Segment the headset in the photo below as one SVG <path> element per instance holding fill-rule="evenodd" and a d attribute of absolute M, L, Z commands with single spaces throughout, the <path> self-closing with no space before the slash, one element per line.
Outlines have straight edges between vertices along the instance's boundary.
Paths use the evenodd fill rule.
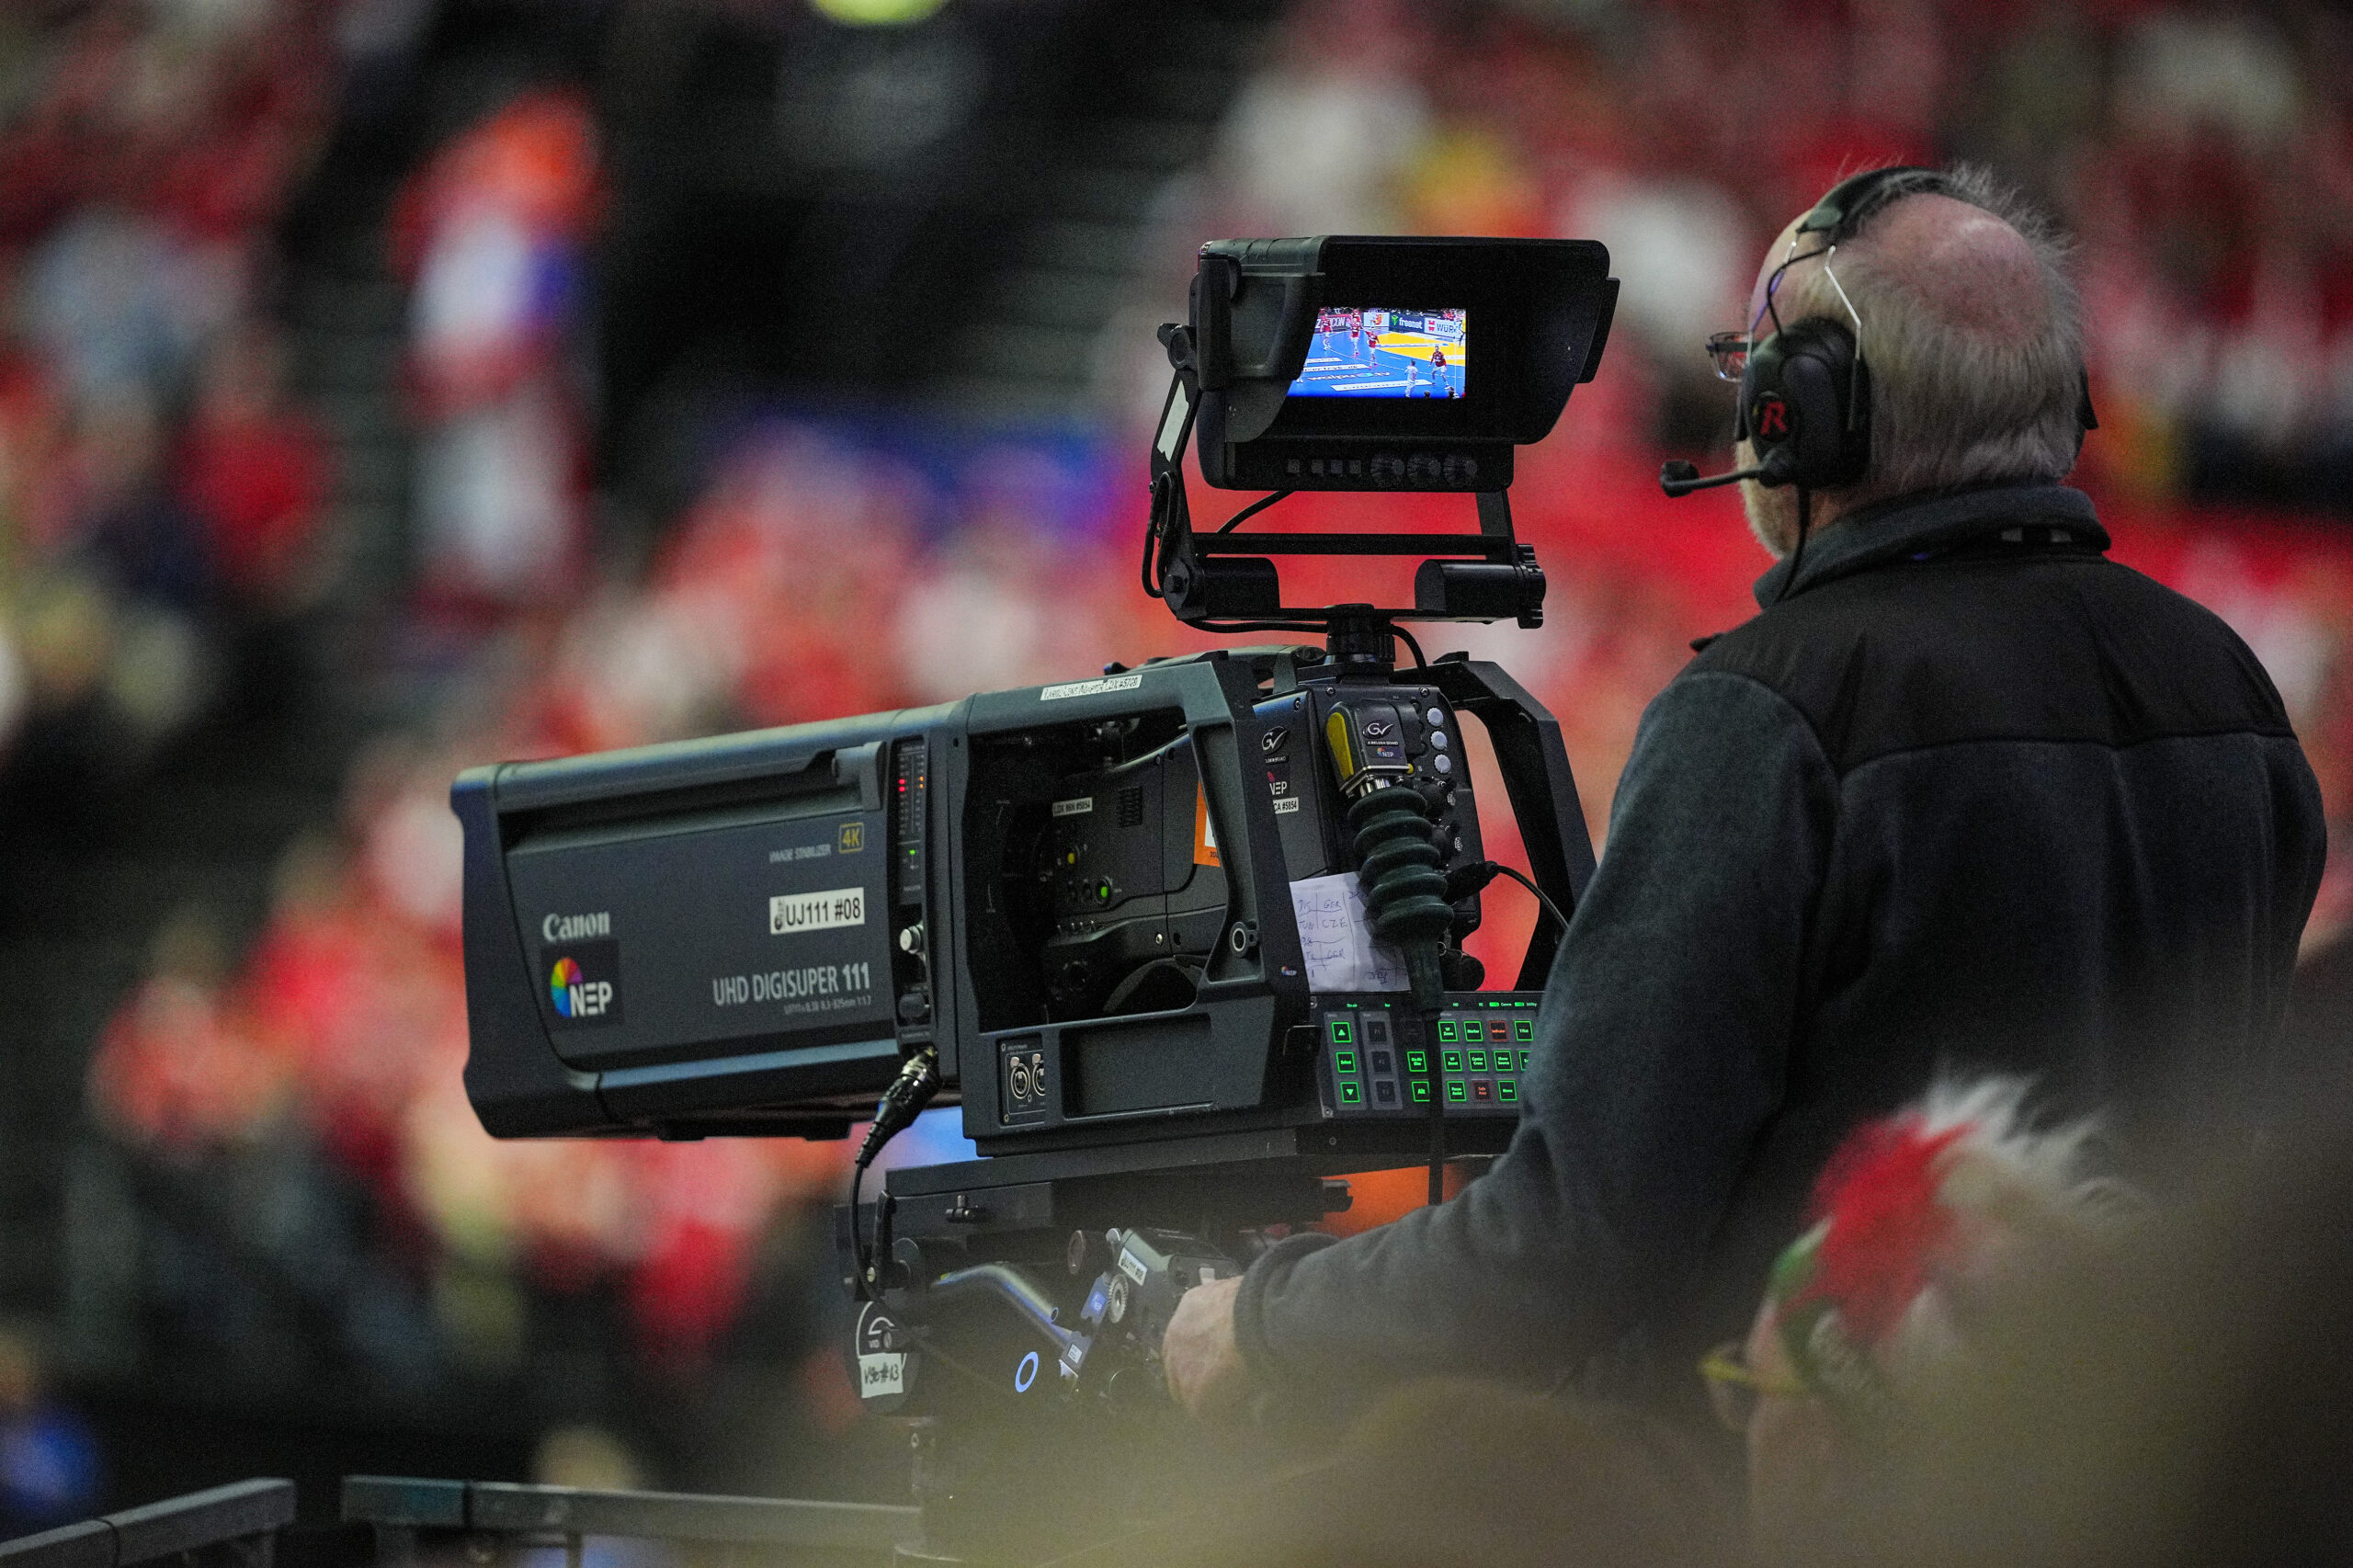
<path fill-rule="evenodd" d="M 1889 165 L 1859 173 L 1833 187 L 1799 220 L 1789 256 L 1767 280 L 1767 311 L 1782 275 L 1798 261 L 1824 257 L 1826 276 L 1850 320 L 1817 315 L 1783 326 L 1775 313 L 1771 334 L 1749 346 L 1741 377 L 1734 438 L 1749 441 L 1756 460 L 1751 468 L 1702 478 L 1688 462 L 1670 462 L 1661 472 L 1661 487 L 1671 497 L 1749 478 L 1769 487 L 1794 485 L 1802 493 L 1854 483 L 1869 470 L 1872 401 L 1860 319 L 1826 261 L 1872 217 L 1897 199 L 1922 194 L 1955 195 L 1950 180 L 1939 171 L 1913 165 Z M 2089 393 L 2087 370 L 2079 369 L 2078 438 L 2097 426 Z M 1816 242 L 1812 249 L 1798 248 L 1810 236 Z"/>

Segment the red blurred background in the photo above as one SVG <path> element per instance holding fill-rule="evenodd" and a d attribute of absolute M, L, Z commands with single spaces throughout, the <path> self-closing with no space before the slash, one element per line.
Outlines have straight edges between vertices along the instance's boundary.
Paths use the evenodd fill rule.
<path fill-rule="evenodd" d="M 8 886 L 0 930 L 17 1096 L 1 1127 L 0 1418 L 58 1462 L 0 1483 L 0 1525 L 269 1469 L 397 1468 L 892 1494 L 836 1364 L 827 1211 L 846 1175 L 838 1144 L 494 1144 L 464 1104 L 457 828 L 445 795 L 458 767 L 882 709 L 1060 677 L 1197 644 L 1135 589 L 1145 440 L 1166 376 L 1151 328 L 1180 312 L 1195 244 L 1221 234 L 1372 232 L 1573 235 L 1606 241 L 1625 290 L 1604 369 L 1521 465 L 1514 507 L 1552 584 L 1542 631 L 1472 627 L 1442 640 L 1503 661 L 1561 717 L 1597 845 L 1640 710 L 1701 636 L 1744 619 L 1762 557 L 1726 494 L 1668 504 L 1651 481 L 1663 456 L 1723 459 L 1730 406 L 1699 345 L 1737 315 L 1767 236 L 1840 174 L 1890 160 L 1981 159 L 2054 210 L 2078 239 L 2099 415 L 2081 468 L 2126 561 L 2213 607 L 2254 646 L 2288 701 L 2336 821 L 2353 809 L 2353 27 L 2329 6 L 1927 0 L 1110 5 L 1109 0 L 103 0 L 10 8 L 0 33 L 0 789 Z M 2330 967 L 2349 881 L 2334 867 L 2311 931 L 2306 1028 L 2348 1027 Z M 1287 506 L 1290 519 L 1451 517 L 1449 502 L 1318 496 Z M 1479 939 L 1493 971 L 1525 939 L 1530 912 L 1500 883 Z M 1415 1200 L 1418 1179 L 1360 1183 L 1356 1225 Z M 952 1112 L 931 1120 L 909 1159 L 957 1152 Z"/>

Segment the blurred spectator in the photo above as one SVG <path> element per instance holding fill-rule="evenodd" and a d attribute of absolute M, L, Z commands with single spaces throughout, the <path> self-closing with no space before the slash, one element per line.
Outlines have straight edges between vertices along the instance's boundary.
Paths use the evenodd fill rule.
<path fill-rule="evenodd" d="M 284 349 L 267 323 L 250 320 L 222 335 L 205 358 L 193 412 L 177 457 L 178 491 L 183 504 L 194 517 L 231 602 L 247 615 L 267 617 L 298 605 L 318 583 L 317 528 L 327 481 L 328 458 L 323 437 L 308 417 L 286 405 L 281 391 Z"/>
<path fill-rule="evenodd" d="M 410 376 L 422 439 L 417 483 L 428 591 L 456 607 L 478 608 L 546 602 L 571 585 L 579 568 L 582 443 L 568 353 L 582 301 L 582 247 L 597 220 L 600 201 L 594 129 L 584 105 L 564 93 L 530 91 L 457 138 L 413 178 L 395 220 L 395 257 L 413 277 Z"/>
<path fill-rule="evenodd" d="M 1289 1463 L 1263 1483 L 1225 1486 L 1214 1506 L 1135 1530 L 1063 1559 L 1076 1568 L 1134 1564 L 1271 1568 L 1431 1568 L 1614 1564 L 1625 1568 L 1706 1568 L 1739 1562 L 1732 1515 L 1710 1466 L 1679 1436 L 1630 1411 L 1589 1405 L 1497 1385 L 1435 1381 L 1404 1387 L 1381 1399 L 1343 1434 L 1330 1458 L 1307 1468 Z"/>
<path fill-rule="evenodd" d="M 2353 1449 L 2342 1440 L 2353 1379 L 2336 1350 L 2353 1319 L 2353 1149 L 2341 1061 L 2321 1076 L 2297 1081 L 2269 1137 L 2244 1142 L 2211 1128 L 2185 1129 L 2166 1162 L 2184 1195 L 2136 1222 L 2126 1245 L 2064 1256 L 1984 1317 L 1966 1374 L 1941 1381 L 1907 1427 L 1888 1433 L 1874 1486 L 1802 1549 L 1806 1562 L 2022 1568 L 2205 1568 L 2353 1562 Z"/>
<path fill-rule="evenodd" d="M 0 1329 L 0 1540 L 66 1523 L 88 1515 L 96 1506 L 101 1481 L 99 1453 L 92 1432 L 77 1414 L 54 1400 L 45 1386 L 40 1358 L 30 1341 L 14 1333 Z"/>
<path fill-rule="evenodd" d="M 1700 1367 L 1721 1415 L 1747 1439 L 1751 1534 L 1768 1561 L 1797 1561 L 1873 1483 L 1892 1432 L 1941 1385 L 1972 1375 L 1984 1316 L 2035 1278 L 2111 1238 L 2131 1205 L 2123 1187 L 2087 1174 L 2090 1124 L 2038 1131 L 2023 1117 L 2026 1084 L 1999 1078 L 1934 1086 L 1920 1106 L 1855 1130 L 1832 1155 L 1815 1190 L 1816 1224 L 1780 1256 L 1745 1345 L 1720 1346 Z"/>

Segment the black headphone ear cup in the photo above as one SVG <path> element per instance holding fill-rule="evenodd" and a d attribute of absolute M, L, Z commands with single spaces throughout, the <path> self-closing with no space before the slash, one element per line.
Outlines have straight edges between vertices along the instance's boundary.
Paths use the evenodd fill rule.
<path fill-rule="evenodd" d="M 1795 462 L 1792 482 L 1812 488 L 1825 488 L 1844 481 L 1848 462 L 1841 369 L 1829 362 L 1831 358 L 1811 347 L 1790 354 L 1783 378 Z"/>
<path fill-rule="evenodd" d="M 1870 448 L 1869 381 L 1857 358 L 1852 334 L 1841 324 L 1816 318 L 1791 324 L 1751 352 L 1743 382 L 1742 426 L 1758 463 L 1784 452 L 1779 465 L 1785 476 L 1766 483 L 1792 483 L 1810 488 L 1829 488 L 1857 481 L 1868 466 Z"/>

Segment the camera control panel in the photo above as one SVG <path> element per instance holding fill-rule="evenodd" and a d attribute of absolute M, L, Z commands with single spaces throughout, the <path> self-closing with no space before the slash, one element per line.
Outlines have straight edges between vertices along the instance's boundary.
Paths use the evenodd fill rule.
<path fill-rule="evenodd" d="M 1319 1081 L 1325 1115 L 1344 1119 L 1426 1119 L 1435 1095 L 1449 1117 L 1517 1116 L 1534 1047 L 1539 992 L 1452 992 L 1437 1017 L 1426 1024 L 1402 995 L 1318 996 L 1313 1019 L 1319 1041 Z"/>

